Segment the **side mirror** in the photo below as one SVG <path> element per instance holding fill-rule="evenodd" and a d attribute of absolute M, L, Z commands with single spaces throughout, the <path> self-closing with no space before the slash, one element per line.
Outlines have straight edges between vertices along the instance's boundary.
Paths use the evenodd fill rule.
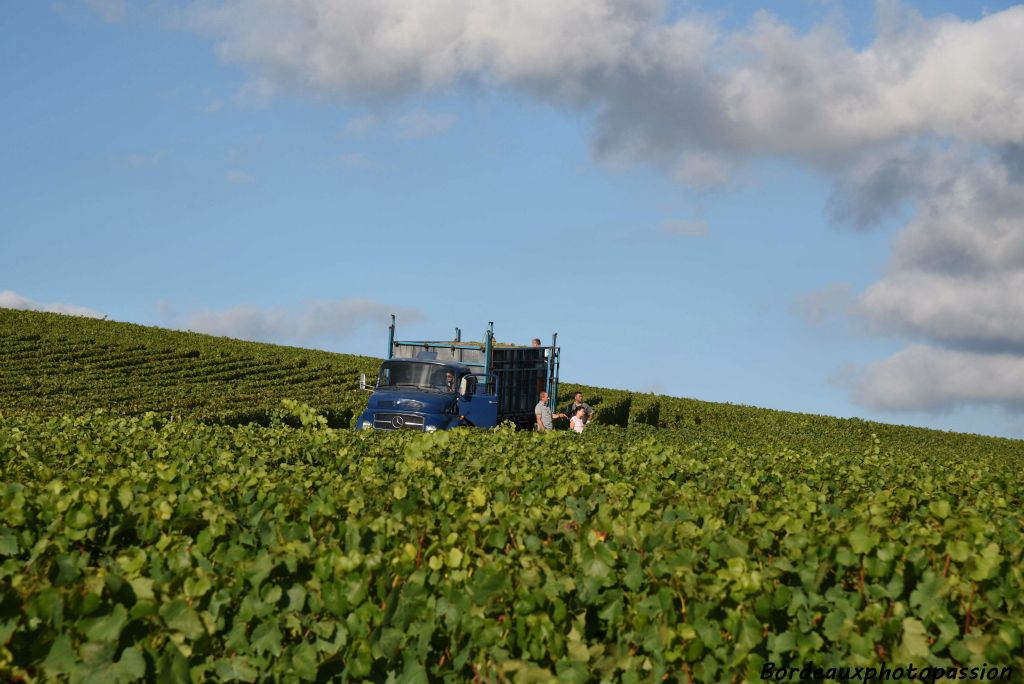
<path fill-rule="evenodd" d="M 366 378 L 366 373 L 362 373 L 360 381 L 360 389 L 372 392 L 374 388 L 367 385 Z"/>
<path fill-rule="evenodd" d="M 464 397 L 469 398 L 475 393 L 476 385 L 476 378 L 467 375 L 461 380 L 460 387 L 460 394 Z"/>

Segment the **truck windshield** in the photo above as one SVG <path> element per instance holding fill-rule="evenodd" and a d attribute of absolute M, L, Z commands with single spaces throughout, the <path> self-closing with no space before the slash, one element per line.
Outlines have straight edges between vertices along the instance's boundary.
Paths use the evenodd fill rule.
<path fill-rule="evenodd" d="M 454 392 L 456 388 L 456 378 L 454 372 L 450 369 L 434 364 L 411 361 L 385 362 L 380 369 L 376 388 L 381 389 L 411 387 L 419 389 L 447 392 Z"/>

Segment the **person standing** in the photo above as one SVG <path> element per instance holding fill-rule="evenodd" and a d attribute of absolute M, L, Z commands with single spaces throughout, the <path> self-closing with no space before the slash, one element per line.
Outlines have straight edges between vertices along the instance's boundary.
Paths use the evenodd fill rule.
<path fill-rule="evenodd" d="M 585 412 L 584 407 L 580 406 L 570 420 L 570 428 L 577 433 L 582 433 L 585 426 Z"/>
<path fill-rule="evenodd" d="M 553 415 L 551 409 L 548 405 L 549 396 L 545 390 L 540 393 L 540 399 L 538 403 L 535 407 L 536 429 L 539 431 L 548 431 L 553 430 L 553 419 L 558 418 L 566 418 L 567 416 L 563 413 Z"/>
<path fill-rule="evenodd" d="M 582 392 L 576 392 L 574 396 L 574 400 L 567 408 L 565 412 L 568 415 L 572 416 L 576 415 L 577 409 L 582 408 L 584 411 L 584 424 L 588 423 L 593 416 L 593 409 L 589 405 L 585 403 Z"/>

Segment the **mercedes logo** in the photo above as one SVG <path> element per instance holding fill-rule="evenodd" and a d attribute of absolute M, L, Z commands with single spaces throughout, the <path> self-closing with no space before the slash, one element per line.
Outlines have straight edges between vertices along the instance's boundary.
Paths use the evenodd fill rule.
<path fill-rule="evenodd" d="M 405 422 L 403 416 L 397 415 L 393 417 L 391 422 L 393 427 L 397 429 L 401 429 L 404 425 Z"/>

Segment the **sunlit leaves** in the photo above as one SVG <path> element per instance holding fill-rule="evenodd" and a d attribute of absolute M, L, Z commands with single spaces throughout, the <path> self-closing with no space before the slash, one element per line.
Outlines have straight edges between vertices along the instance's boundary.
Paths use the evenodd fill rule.
<path fill-rule="evenodd" d="M 1018 516 L 1023 489 L 1012 461 L 974 454 L 967 465 L 949 457 L 909 455 L 874 444 L 843 453 L 747 448 L 710 439 L 694 442 L 677 432 L 590 425 L 584 435 L 462 430 L 445 434 L 364 434 L 315 426 L 231 427 L 93 414 L 79 418 L 0 418 L 0 579 L 9 590 L 0 606 L 0 634 L 10 656 L 4 667 L 27 677 L 122 680 L 160 676 L 212 680 L 371 678 L 400 681 L 513 677 L 573 681 L 614 679 L 719 681 L 753 676 L 767 660 L 864 665 L 900 658 L 915 662 L 1020 662 L 1024 540 Z"/>

